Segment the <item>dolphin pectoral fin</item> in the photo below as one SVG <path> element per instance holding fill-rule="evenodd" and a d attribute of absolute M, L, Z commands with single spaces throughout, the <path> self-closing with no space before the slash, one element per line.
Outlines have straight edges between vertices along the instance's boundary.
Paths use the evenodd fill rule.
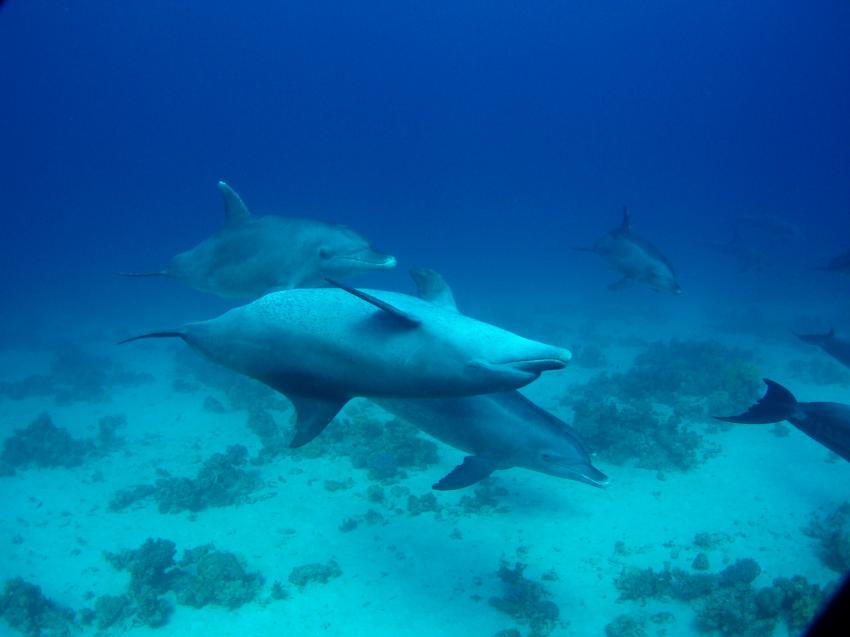
<path fill-rule="evenodd" d="M 448 474 L 431 487 L 436 490 L 454 490 L 464 488 L 480 481 L 488 477 L 497 467 L 487 459 L 480 456 L 466 456 L 461 464 L 456 467 Z"/>
<path fill-rule="evenodd" d="M 427 268 L 414 268 L 410 270 L 410 274 L 417 288 L 417 293 L 419 298 L 435 305 L 457 310 L 456 303 L 451 289 L 442 276 L 435 271 Z"/>
<path fill-rule="evenodd" d="M 225 225 L 233 225 L 241 223 L 250 219 L 251 214 L 239 195 L 224 181 L 219 181 L 217 185 L 222 195 L 224 201 L 225 215 Z"/>
<path fill-rule="evenodd" d="M 337 287 L 371 304 L 387 313 L 397 319 L 404 325 L 408 327 L 417 327 L 421 325 L 421 321 L 412 315 L 372 295 L 329 278 L 325 280 L 332 286 Z"/>
<path fill-rule="evenodd" d="M 293 404 L 296 412 L 296 432 L 290 443 L 291 449 L 303 446 L 318 436 L 348 401 L 348 398 L 321 398 L 287 395 Z"/>
<path fill-rule="evenodd" d="M 619 280 L 608 285 L 608 289 L 613 291 L 622 289 L 629 286 L 632 282 L 632 279 L 628 277 L 624 277 Z"/>

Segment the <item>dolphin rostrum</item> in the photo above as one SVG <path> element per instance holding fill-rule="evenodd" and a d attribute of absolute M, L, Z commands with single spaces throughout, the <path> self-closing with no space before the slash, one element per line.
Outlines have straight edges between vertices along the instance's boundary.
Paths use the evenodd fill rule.
<path fill-rule="evenodd" d="M 601 237 L 592 248 L 577 248 L 584 251 L 594 252 L 607 260 L 610 265 L 622 275 L 621 279 L 609 285 L 609 289 L 620 289 L 632 283 L 639 282 L 644 283 L 654 290 L 671 292 L 679 294 L 681 290 L 673 266 L 665 256 L 649 242 L 633 233 L 628 209 L 624 209 L 621 225 Z"/>
<path fill-rule="evenodd" d="M 489 476 L 493 471 L 520 467 L 597 486 L 605 486 L 608 478 L 592 465 L 590 456 L 577 434 L 564 422 L 536 405 L 516 390 L 467 397 L 416 399 L 372 399 L 381 407 L 444 443 L 468 453 L 463 462 L 432 487 L 439 490 L 459 489 L 473 484 Z M 418 269 L 412 272 L 422 299 L 457 311 L 451 291 L 439 274 L 430 270 Z"/>
<path fill-rule="evenodd" d="M 850 367 L 850 341 L 842 339 L 836 336 L 833 328 L 825 334 L 796 334 L 797 337 L 806 342 L 818 346 L 825 352 L 844 365 Z"/>
<path fill-rule="evenodd" d="M 723 421 L 748 424 L 765 424 L 786 420 L 804 433 L 846 460 L 850 461 L 850 405 L 831 402 L 798 402 L 791 392 L 777 382 L 764 378 L 768 388 L 766 394 L 754 405 L 741 415 L 727 417 L 716 417 Z"/>
<path fill-rule="evenodd" d="M 163 271 L 139 274 L 125 272 L 125 276 L 165 276 L 177 279 L 194 288 L 229 298 L 256 298 L 270 291 L 304 287 L 324 287 L 328 277 L 345 278 L 365 271 L 392 269 L 396 264 L 395 258 L 375 251 L 363 237 L 349 228 L 316 220 L 272 215 L 258 216 L 252 214 L 235 191 L 221 180 L 218 187 L 224 199 L 225 221 L 223 228 L 188 251 L 175 255 Z"/>
<path fill-rule="evenodd" d="M 335 282 L 336 287 L 285 290 L 269 294 L 211 320 L 188 324 L 180 329 L 137 336 L 121 342 L 151 337 L 177 337 L 219 364 L 263 382 L 291 399 L 297 415 L 296 432 L 291 446 L 302 446 L 319 434 L 351 397 L 420 398 L 459 396 L 510 390 L 529 384 L 544 371 L 564 368 L 572 356 L 568 350 L 536 342 L 454 311 L 405 294 L 383 291 L 357 290 Z"/>

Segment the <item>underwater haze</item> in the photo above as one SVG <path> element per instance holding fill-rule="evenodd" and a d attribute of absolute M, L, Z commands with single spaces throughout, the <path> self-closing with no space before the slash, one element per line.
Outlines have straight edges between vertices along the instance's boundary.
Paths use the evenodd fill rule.
<path fill-rule="evenodd" d="M 0 186 L 3 190 L 0 271 L 0 635 L 295 634 L 449 636 L 800 635 L 850 564 L 850 294 L 850 5 L 846 2 L 387 2 L 8 1 L 0 2 Z M 573 354 L 569 367 L 545 363 L 541 377 L 513 394 L 425 397 L 357 394 L 309 444 L 289 447 L 302 407 L 251 360 L 234 370 L 232 347 L 249 339 L 249 327 L 236 320 L 217 364 L 178 340 L 117 342 L 213 318 L 253 300 L 257 288 L 293 299 L 289 289 L 340 279 L 343 285 L 422 296 L 448 334 L 454 310 L 442 287 L 430 292 L 409 279 L 410 268 L 430 268 L 443 276 L 461 313 Z M 765 377 L 794 393 L 794 409 L 757 420 L 741 418 L 766 392 Z M 268 359 L 310 360 L 316 341 L 305 335 L 301 351 L 283 352 L 263 342 Z M 553 443 L 591 461 L 553 467 Z M 368 309 L 388 325 L 400 315 L 379 301 Z M 300 219 L 288 225 L 254 223 L 269 214 Z M 394 376 L 380 345 L 367 353 Z M 205 240 L 207 247 L 182 261 L 171 259 Z M 809 402 L 835 403 L 827 411 L 805 412 Z M 430 314 L 404 327 L 427 331 Z M 278 270 L 267 286 L 260 266 Z"/>

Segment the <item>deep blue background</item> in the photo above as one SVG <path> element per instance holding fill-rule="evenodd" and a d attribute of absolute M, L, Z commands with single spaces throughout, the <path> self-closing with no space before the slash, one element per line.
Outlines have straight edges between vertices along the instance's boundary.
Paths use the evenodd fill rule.
<path fill-rule="evenodd" d="M 693 247 L 693 239 L 726 239 L 740 214 L 767 214 L 799 224 L 801 237 L 771 245 L 788 271 L 758 285 L 785 295 L 791 279 L 802 296 L 813 291 L 846 299 L 847 281 L 802 270 L 850 247 L 850 5 L 844 0 L 813 2 L 361 2 L 139 2 L 11 0 L 0 11 L 0 153 L 2 302 L 7 322 L 28 324 L 44 312 L 110 314 L 168 323 L 191 312 L 204 317 L 223 303 L 164 281 L 131 281 L 113 277 L 115 271 L 155 269 L 217 228 L 222 217 L 215 182 L 226 178 L 257 212 L 316 216 L 349 224 L 407 265 L 428 265 L 446 272 L 461 295 L 523 294 L 579 302 L 615 278 L 597 258 L 571 251 L 619 223 L 620 207 L 631 206 L 637 227 L 671 255 L 691 296 L 747 284 L 728 266 L 719 280 L 713 256 Z M 391 287 L 406 285 L 401 271 L 367 283 Z"/>

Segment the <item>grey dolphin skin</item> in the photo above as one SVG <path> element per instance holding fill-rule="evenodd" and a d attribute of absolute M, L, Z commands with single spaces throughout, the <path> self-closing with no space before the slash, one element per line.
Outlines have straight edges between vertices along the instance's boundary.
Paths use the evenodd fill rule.
<path fill-rule="evenodd" d="M 848 251 L 831 259 L 826 265 L 820 266 L 816 266 L 812 269 L 823 271 L 833 272 L 846 275 L 850 275 L 850 249 Z"/>
<path fill-rule="evenodd" d="M 579 248 L 579 250 L 593 252 L 600 255 L 616 270 L 622 275 L 621 279 L 609 285 L 609 289 L 620 289 L 632 283 L 644 283 L 654 290 L 680 294 L 681 290 L 674 270 L 668 259 L 650 243 L 632 232 L 629 211 L 624 209 L 621 225 L 601 237 L 592 248 Z"/>
<path fill-rule="evenodd" d="M 754 405 L 741 415 L 715 418 L 728 422 L 750 424 L 766 424 L 786 420 L 807 435 L 846 460 L 850 461 L 850 405 L 831 402 L 798 402 L 791 392 L 777 382 L 764 378 L 768 388 L 766 394 Z"/>
<path fill-rule="evenodd" d="M 469 395 L 520 388 L 536 379 L 543 371 L 564 368 L 572 356 L 568 350 L 529 340 L 497 327 L 462 315 L 458 312 L 402 293 L 358 290 L 335 283 L 340 287 L 295 289 L 271 293 L 211 320 L 188 324 L 179 329 L 133 337 L 122 342 L 154 337 L 179 337 L 202 354 L 224 366 L 265 383 L 291 399 L 297 415 L 296 432 L 291 446 L 302 446 L 319 434 L 351 397 L 427 398 Z"/>
<path fill-rule="evenodd" d="M 375 251 L 363 237 L 346 227 L 311 219 L 283 217 L 274 215 L 258 216 L 251 214 L 237 193 L 224 182 L 219 182 L 218 187 L 224 199 L 225 223 L 222 229 L 193 248 L 175 256 L 163 271 L 139 274 L 122 273 L 126 276 L 164 276 L 174 278 L 194 288 L 228 298 L 252 299 L 274 290 L 308 287 L 324 287 L 328 277 L 344 278 L 368 271 L 392 269 L 396 264 L 395 258 Z"/>
<path fill-rule="evenodd" d="M 844 365 L 850 367 L 850 341 L 841 339 L 835 335 L 834 329 L 824 334 L 794 334 L 799 338 L 805 342 L 818 346 L 825 352 Z"/>
<path fill-rule="evenodd" d="M 493 471 L 519 467 L 600 487 L 606 484 L 608 477 L 593 466 L 590 456 L 575 431 L 562 421 L 536 405 L 516 390 L 489 394 L 455 398 L 407 399 L 373 399 L 378 405 L 444 443 L 470 454 L 462 463 L 432 487 L 439 490 L 459 489 L 474 484 L 490 475 Z M 420 298 L 456 310 L 451 290 L 439 274 L 430 270 L 418 269 L 411 272 L 418 286 Z"/>

